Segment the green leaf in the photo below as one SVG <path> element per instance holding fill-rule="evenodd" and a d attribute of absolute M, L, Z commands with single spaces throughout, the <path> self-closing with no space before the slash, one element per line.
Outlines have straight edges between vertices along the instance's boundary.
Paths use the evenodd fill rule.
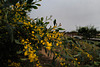
<path fill-rule="evenodd" d="M 28 59 L 26 58 L 21 58 L 22 61 L 26 61 Z"/>
<path fill-rule="evenodd" d="M 56 29 L 57 32 L 60 32 L 58 31 L 60 30 Z"/>
<path fill-rule="evenodd" d="M 41 40 L 41 37 L 38 35 L 36 35 L 39 40 Z"/>
<path fill-rule="evenodd" d="M 20 41 L 15 39 L 15 43 L 20 44 L 22 43 L 18 42 Z"/>
<path fill-rule="evenodd" d="M 49 22 L 44 23 L 47 24 L 49 24 Z"/>
<path fill-rule="evenodd" d="M 60 30 L 64 30 L 66 29 L 60 28 L 57 29 Z"/>
<path fill-rule="evenodd" d="M 5 4 L 5 5 L 9 4 L 7 5 L 12 5 L 16 4 L 19 0 L 7 0 Z"/>
<path fill-rule="evenodd" d="M 35 4 L 37 2 L 32 2 L 32 4 Z"/>
<path fill-rule="evenodd" d="M 51 53 L 48 53 L 48 58 L 50 54 Z"/>
<path fill-rule="evenodd" d="M 36 6 L 31 6 L 35 9 L 38 9 L 38 7 Z"/>
<path fill-rule="evenodd" d="M 43 21 L 43 19 L 45 18 L 41 17 L 41 21 Z"/>
<path fill-rule="evenodd" d="M 96 62 L 93 63 L 98 66 L 99 64 Z"/>
<path fill-rule="evenodd" d="M 27 0 L 28 5 L 29 4 L 33 2 L 33 0 Z"/>
<path fill-rule="evenodd" d="M 56 24 L 56 19 L 53 21 L 55 27 Z"/>
<path fill-rule="evenodd" d="M 21 25 L 19 24 L 23 25 L 23 23 L 21 22 L 17 22 L 17 24 L 18 24 Z"/>
<path fill-rule="evenodd" d="M 41 6 L 40 4 L 36 4 L 34 5 Z"/>
<path fill-rule="evenodd" d="M 67 54 L 65 58 L 71 59 L 75 59 Z"/>
<path fill-rule="evenodd" d="M 8 24 L 6 28 L 7 28 L 9 36 L 9 38 L 11 41 L 12 43 L 14 39 L 13 34 L 13 27 Z"/>
<path fill-rule="evenodd" d="M 45 47 L 45 53 L 47 53 L 47 49 Z"/>
<path fill-rule="evenodd" d="M 17 54 L 20 54 L 24 51 L 17 51 Z"/>
<path fill-rule="evenodd" d="M 81 54 L 76 54 L 78 55 L 74 55 L 74 57 L 77 57 Z"/>
<path fill-rule="evenodd" d="M 41 1 L 43 0 L 38 0 Z"/>

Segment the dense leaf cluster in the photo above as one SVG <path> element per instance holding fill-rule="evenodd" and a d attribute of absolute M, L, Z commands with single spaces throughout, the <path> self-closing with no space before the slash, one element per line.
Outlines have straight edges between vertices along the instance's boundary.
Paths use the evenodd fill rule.
<path fill-rule="evenodd" d="M 96 37 L 97 33 L 98 35 L 97 29 L 93 26 L 88 26 L 84 27 L 79 27 L 77 30 L 79 35 L 83 36 L 85 38 L 91 38 Z"/>

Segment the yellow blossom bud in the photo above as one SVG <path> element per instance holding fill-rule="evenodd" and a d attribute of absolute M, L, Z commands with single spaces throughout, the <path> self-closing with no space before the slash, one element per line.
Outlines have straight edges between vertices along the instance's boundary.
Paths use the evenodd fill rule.
<path fill-rule="evenodd" d="M 57 53 L 55 53 L 55 56 L 57 56 Z"/>
<path fill-rule="evenodd" d="M 80 62 L 77 63 L 80 64 Z"/>
<path fill-rule="evenodd" d="M 10 62 L 12 61 L 8 59 L 8 62 Z"/>
<path fill-rule="evenodd" d="M 29 47 L 27 45 L 23 47 L 26 49 Z"/>
<path fill-rule="evenodd" d="M 56 28 L 58 26 L 53 26 L 53 28 Z"/>
<path fill-rule="evenodd" d="M 43 40 L 41 40 L 41 43 L 43 43 Z"/>
<path fill-rule="evenodd" d="M 75 58 L 76 61 L 79 59 Z"/>
<path fill-rule="evenodd" d="M 50 50 L 52 48 L 50 47 L 46 47 L 46 49 Z"/>
<path fill-rule="evenodd" d="M 26 50 L 24 53 L 25 56 L 29 54 L 28 53 Z"/>
<path fill-rule="evenodd" d="M 44 45 L 45 43 L 46 42 L 41 43 Z"/>
<path fill-rule="evenodd" d="M 52 46 L 52 43 L 47 42 L 47 46 L 50 47 Z"/>
<path fill-rule="evenodd" d="M 34 31 L 32 31 L 32 34 L 34 34 Z"/>
<path fill-rule="evenodd" d="M 59 42 L 59 44 L 62 44 L 62 42 Z"/>
<path fill-rule="evenodd" d="M 27 3 L 27 2 L 25 2 L 24 4 L 26 7 Z"/>
<path fill-rule="evenodd" d="M 37 67 L 40 65 L 38 64 L 36 64 Z"/>
<path fill-rule="evenodd" d="M 33 25 L 30 25 L 30 27 L 33 27 Z"/>
<path fill-rule="evenodd" d="M 56 47 L 57 46 L 60 44 L 56 43 Z"/>
<path fill-rule="evenodd" d="M 0 10 L 0 13 L 2 13 L 2 10 Z"/>

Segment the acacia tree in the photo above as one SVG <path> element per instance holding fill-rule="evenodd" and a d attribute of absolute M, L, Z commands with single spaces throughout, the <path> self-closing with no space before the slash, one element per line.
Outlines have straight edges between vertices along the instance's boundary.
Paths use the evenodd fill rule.
<path fill-rule="evenodd" d="M 51 28 L 47 29 L 47 25 L 49 24 L 48 20 L 51 18 L 46 18 L 45 22 L 43 22 L 44 18 L 42 16 L 40 19 L 36 18 L 37 19 L 32 19 L 29 17 L 28 17 L 27 13 L 31 11 L 32 8 L 36 9 L 39 7 L 36 7 L 41 5 L 36 2 L 42 1 L 40 0 L 1 0 L 0 3 L 0 63 L 2 67 L 6 67 L 10 66 L 15 67 L 20 67 L 20 65 L 18 61 L 21 61 L 23 56 L 25 60 L 28 60 L 33 63 L 34 67 L 41 67 L 38 56 L 39 50 L 41 50 L 43 46 L 43 49 L 44 47 L 46 51 L 53 51 L 53 49 L 52 48 L 56 46 L 57 43 L 57 46 L 62 44 L 60 36 L 61 37 L 64 35 L 61 33 L 57 32 L 56 29 L 59 31 L 59 30 L 63 30 L 62 28 L 58 28 L 61 25 L 57 26 L 55 24 L 56 24 L 56 20 L 54 20 L 54 26 L 55 27 L 49 27 Z M 22 67 L 24 67 L 23 64 Z M 55 35 L 56 33 L 56 37 Z M 19 57 L 20 56 L 22 57 Z"/>
<path fill-rule="evenodd" d="M 97 29 L 93 26 L 86 26 L 84 27 L 78 27 L 77 30 L 78 34 L 84 37 L 85 38 L 89 38 L 96 37 L 97 33 Z"/>
<path fill-rule="evenodd" d="M 34 19 L 29 18 L 27 15 L 28 12 L 31 11 L 31 8 L 37 9 L 38 8 L 36 7 L 41 5 L 36 3 L 39 1 L 42 1 L 40 0 L 0 0 L 0 63 L 2 67 L 9 67 L 7 66 L 14 67 L 26 67 L 21 63 L 19 62 L 27 61 L 27 60 L 31 62 L 33 66 L 34 67 L 40 67 L 46 65 L 45 63 L 41 64 L 39 58 L 42 58 L 38 56 L 40 52 L 39 52 L 42 48 L 45 49 L 45 53 L 49 55 L 47 56 L 50 56 L 50 52 L 54 55 L 52 59 L 52 61 L 49 67 L 64 67 L 68 66 L 69 67 L 74 67 L 69 65 L 73 64 L 75 67 L 76 67 L 80 65 L 82 63 L 83 65 L 83 62 L 85 63 L 88 61 L 90 61 L 93 59 L 92 55 L 91 55 L 85 51 L 81 49 L 80 48 L 79 44 L 74 41 L 71 40 L 67 42 L 65 39 L 66 38 L 62 36 L 65 34 L 59 32 L 59 30 L 65 30 L 61 28 L 60 29 L 61 24 L 57 26 L 56 21 L 57 20 L 54 20 L 54 24 L 53 28 L 51 25 L 48 29 L 47 26 L 49 23 L 47 20 L 51 19 L 47 17 L 45 22 L 44 23 L 44 19 L 42 16 L 39 20 L 38 18 Z M 82 53 L 83 54 L 85 55 L 84 58 L 88 58 L 88 60 L 86 62 L 82 61 L 80 60 L 82 59 L 77 59 L 79 56 L 84 57 L 80 54 Z M 74 55 L 74 51 L 76 51 L 75 54 Z M 82 52 L 81 53 L 77 52 L 78 51 Z M 26 66 L 28 67 L 30 67 L 31 66 Z"/>

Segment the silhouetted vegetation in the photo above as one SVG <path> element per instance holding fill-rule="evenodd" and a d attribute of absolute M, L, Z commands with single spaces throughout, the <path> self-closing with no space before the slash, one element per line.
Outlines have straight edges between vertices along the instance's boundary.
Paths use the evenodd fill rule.
<path fill-rule="evenodd" d="M 77 29 L 78 35 L 80 35 L 87 39 L 87 38 L 91 38 L 96 37 L 96 36 L 98 33 L 97 29 L 93 26 L 86 26 L 84 27 L 78 27 Z"/>

